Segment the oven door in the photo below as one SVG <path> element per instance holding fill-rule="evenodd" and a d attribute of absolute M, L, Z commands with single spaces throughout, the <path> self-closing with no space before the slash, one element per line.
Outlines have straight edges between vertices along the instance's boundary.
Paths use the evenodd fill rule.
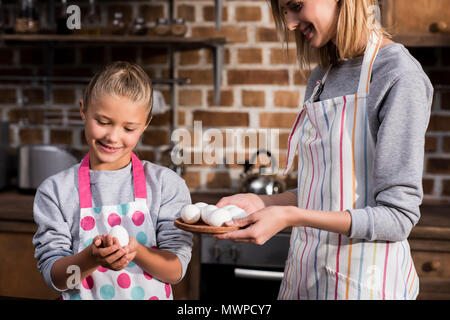
<path fill-rule="evenodd" d="M 225 240 L 218 240 L 206 235 L 201 235 L 201 261 L 200 284 L 200 300 L 206 300 L 232 299 L 243 300 L 276 300 L 283 276 L 284 266 L 288 254 L 290 234 L 286 233 L 279 233 L 261 246 L 248 243 L 242 243 Z"/>

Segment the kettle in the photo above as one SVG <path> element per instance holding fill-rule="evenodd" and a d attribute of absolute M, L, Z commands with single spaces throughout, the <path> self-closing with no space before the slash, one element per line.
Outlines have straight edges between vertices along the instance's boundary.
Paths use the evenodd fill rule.
<path fill-rule="evenodd" d="M 285 182 L 274 173 L 277 166 L 276 160 L 268 150 L 260 149 L 253 155 L 250 162 L 247 159 L 243 165 L 244 169 L 240 176 L 241 179 L 240 184 L 240 192 L 245 193 L 264 194 L 269 195 L 281 193 L 285 191 L 286 187 Z M 252 172 L 251 170 L 253 167 L 256 159 L 260 153 L 265 153 L 270 157 L 271 161 L 271 169 L 269 174 L 265 172 L 267 172 L 267 166 L 260 166 L 258 173 Z"/>

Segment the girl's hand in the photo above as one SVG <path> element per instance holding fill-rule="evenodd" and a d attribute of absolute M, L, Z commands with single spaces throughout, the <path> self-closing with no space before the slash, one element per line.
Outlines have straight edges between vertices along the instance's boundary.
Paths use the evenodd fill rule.
<path fill-rule="evenodd" d="M 266 207 L 265 203 L 261 197 L 255 194 L 249 193 L 244 194 L 238 194 L 222 198 L 222 199 L 215 205 L 220 208 L 227 205 L 235 205 L 245 210 L 247 214 L 251 214 L 262 209 Z"/>
<path fill-rule="evenodd" d="M 118 242 L 117 238 L 113 237 L 109 235 L 100 235 L 95 237 L 93 241 L 91 254 L 97 263 L 106 268 L 117 271 L 121 270 L 127 266 L 129 262 L 126 256 L 126 251 L 122 248 Z"/>
<path fill-rule="evenodd" d="M 224 224 L 227 226 L 233 226 L 246 227 L 246 228 L 222 234 L 213 235 L 215 239 L 227 239 L 240 242 L 250 242 L 255 244 L 262 245 L 274 235 L 285 228 L 289 225 L 288 218 L 291 208 L 284 206 L 271 206 L 258 211 L 245 218 L 233 220 Z"/>
<path fill-rule="evenodd" d="M 127 253 L 126 257 L 128 261 L 133 261 L 135 258 L 139 247 L 139 243 L 137 241 L 134 237 L 130 237 L 129 240 L 129 242 L 127 246 L 123 247 Z"/>

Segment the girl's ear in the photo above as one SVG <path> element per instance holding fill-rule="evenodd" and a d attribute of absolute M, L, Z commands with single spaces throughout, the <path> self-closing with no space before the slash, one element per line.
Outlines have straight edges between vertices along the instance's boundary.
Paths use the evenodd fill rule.
<path fill-rule="evenodd" d="M 81 99 L 79 100 L 80 110 L 80 114 L 83 121 L 87 120 L 85 119 L 85 115 L 83 109 L 83 100 Z"/>
<path fill-rule="evenodd" d="M 152 119 L 152 115 L 148 120 L 147 124 L 145 126 L 143 131 L 145 131 L 149 125 Z"/>

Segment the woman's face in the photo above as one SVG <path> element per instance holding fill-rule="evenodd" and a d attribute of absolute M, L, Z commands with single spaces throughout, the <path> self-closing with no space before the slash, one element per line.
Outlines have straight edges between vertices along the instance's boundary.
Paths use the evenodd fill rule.
<path fill-rule="evenodd" d="M 129 163 L 132 151 L 136 145 L 141 135 L 147 127 L 147 113 L 145 107 L 138 104 L 125 97 L 120 97 L 104 95 L 98 99 L 92 100 L 84 113 L 82 103 L 80 103 L 80 111 L 82 118 L 85 123 L 85 136 L 89 147 L 90 157 L 90 165 L 92 170 L 116 170 L 124 167 Z"/>
<path fill-rule="evenodd" d="M 279 0 L 281 12 L 285 16 L 286 26 L 290 31 L 298 30 L 309 43 L 310 47 L 315 48 L 320 48 L 327 44 L 330 40 L 334 41 L 336 36 L 338 12 L 338 0 Z"/>

